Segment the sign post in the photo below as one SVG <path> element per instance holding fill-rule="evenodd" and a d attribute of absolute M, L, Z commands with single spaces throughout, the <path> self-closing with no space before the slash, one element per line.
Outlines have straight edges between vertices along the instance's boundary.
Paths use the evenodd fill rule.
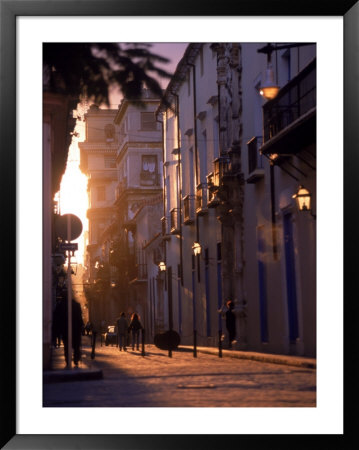
<path fill-rule="evenodd" d="M 71 268 L 71 252 L 69 249 L 67 253 L 68 257 L 67 280 L 67 297 L 68 303 L 68 332 L 67 353 L 67 368 L 72 370 L 72 291 Z M 67 214 L 67 242 L 70 243 L 71 239 L 71 216 Z"/>
<path fill-rule="evenodd" d="M 71 243 L 71 241 L 79 237 L 82 232 L 82 222 L 78 217 L 72 214 L 66 214 L 58 217 L 55 226 L 55 232 L 60 238 L 67 241 L 66 243 L 61 243 L 60 248 L 65 251 L 67 251 L 68 262 L 67 271 L 67 323 L 68 327 L 67 340 L 67 368 L 72 370 L 72 291 L 71 268 L 71 253 L 78 249 L 78 243 Z"/>

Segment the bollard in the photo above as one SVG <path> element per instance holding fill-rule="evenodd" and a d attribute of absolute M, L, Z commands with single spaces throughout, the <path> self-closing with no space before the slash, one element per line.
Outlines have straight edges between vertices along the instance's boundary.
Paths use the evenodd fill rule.
<path fill-rule="evenodd" d="M 142 329 L 142 353 L 141 353 L 144 358 L 145 355 L 145 331 L 146 330 Z"/>
<path fill-rule="evenodd" d="M 218 351 L 219 351 L 218 355 L 221 359 L 222 357 L 222 330 L 219 330 L 218 333 L 218 339 L 219 337 L 218 344 Z"/>
<path fill-rule="evenodd" d="M 94 331 L 92 331 L 91 342 L 92 349 L 91 352 L 91 359 L 94 359 L 95 357 L 95 351 L 96 341 L 96 337 L 97 333 Z"/>
<path fill-rule="evenodd" d="M 197 332 L 195 329 L 193 332 L 193 340 L 194 344 L 193 353 L 193 357 L 197 358 Z"/>

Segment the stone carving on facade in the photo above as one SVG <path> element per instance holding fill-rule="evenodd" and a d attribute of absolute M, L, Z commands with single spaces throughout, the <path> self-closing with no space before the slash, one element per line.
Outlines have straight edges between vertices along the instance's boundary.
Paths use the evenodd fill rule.
<path fill-rule="evenodd" d="M 219 135 L 220 155 L 228 155 L 229 161 L 226 172 L 222 174 L 220 186 L 217 190 L 217 195 L 221 203 L 216 207 L 217 217 L 222 224 L 222 237 L 223 255 L 222 260 L 223 298 L 235 298 L 235 306 L 237 313 L 237 326 L 238 346 L 244 349 L 247 341 L 246 301 L 243 286 L 243 268 L 244 264 L 243 241 L 243 212 L 244 190 L 244 179 L 241 169 L 242 118 L 241 75 L 241 49 L 239 44 L 216 44 L 215 49 L 218 57 L 217 78 L 219 89 Z"/>

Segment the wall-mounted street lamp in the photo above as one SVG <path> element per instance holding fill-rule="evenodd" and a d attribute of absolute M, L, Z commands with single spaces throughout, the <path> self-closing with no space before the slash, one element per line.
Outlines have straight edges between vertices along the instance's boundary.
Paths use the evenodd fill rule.
<path fill-rule="evenodd" d="M 312 43 L 303 43 L 283 44 L 277 45 L 268 43 L 267 45 L 257 50 L 258 53 L 262 53 L 267 54 L 267 68 L 265 74 L 265 78 L 263 83 L 260 87 L 260 94 L 266 99 L 270 100 L 276 97 L 280 89 L 276 83 L 274 79 L 274 75 L 273 68 L 271 61 L 271 56 L 274 50 L 275 51 L 300 47 L 308 45 L 312 45 Z"/>
<path fill-rule="evenodd" d="M 275 83 L 274 79 L 274 75 L 273 68 L 271 61 L 271 53 L 267 53 L 267 67 L 265 73 L 265 78 L 263 83 L 261 84 L 260 89 L 260 95 L 261 95 L 268 100 L 270 100 L 276 97 L 279 91 L 279 86 Z"/>
<path fill-rule="evenodd" d="M 166 271 L 166 266 L 165 262 L 161 261 L 159 264 L 159 268 L 160 272 Z"/>
<path fill-rule="evenodd" d="M 311 195 L 309 191 L 301 185 L 298 190 L 297 193 L 292 196 L 296 201 L 299 211 L 306 211 L 310 210 L 311 204 Z"/>
<path fill-rule="evenodd" d="M 309 211 L 314 218 L 316 217 L 311 211 L 311 194 L 306 188 L 301 185 L 300 185 L 298 190 L 297 193 L 292 196 L 296 201 L 297 206 L 299 211 Z"/>
<path fill-rule="evenodd" d="M 193 253 L 196 256 L 201 254 L 201 245 L 197 242 L 195 242 L 192 247 Z"/>

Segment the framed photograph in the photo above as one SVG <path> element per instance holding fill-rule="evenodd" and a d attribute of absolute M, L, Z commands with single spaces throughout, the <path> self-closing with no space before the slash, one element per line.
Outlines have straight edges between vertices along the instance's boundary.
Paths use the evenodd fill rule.
<path fill-rule="evenodd" d="M 238 446 L 249 448 L 270 443 L 277 448 L 292 445 L 297 448 L 325 443 L 326 448 L 344 448 L 352 433 L 356 419 L 351 407 L 357 363 L 354 335 L 355 302 L 348 302 L 348 292 L 354 292 L 355 265 L 344 260 L 357 249 L 355 199 L 352 190 L 359 163 L 356 149 L 358 140 L 358 31 L 359 7 L 357 1 L 327 2 L 241 1 L 216 4 L 135 0 L 91 0 L 84 2 L 0 0 L 0 96 L 0 147 L 4 212 L 3 230 L 3 282 L 5 290 L 1 304 L 2 367 L 1 402 L 4 418 L 1 425 L 1 446 L 9 449 L 84 448 L 153 449 Z M 267 404 L 260 407 L 152 407 L 148 405 L 130 404 L 127 408 L 105 403 L 88 407 L 51 403 L 43 386 L 44 347 L 43 343 L 45 310 L 43 304 L 46 265 L 43 258 L 43 236 L 46 231 L 46 212 L 43 208 L 47 165 L 43 150 L 46 145 L 43 128 L 43 81 L 46 76 L 43 69 L 44 43 L 94 43 L 122 42 L 155 43 L 160 46 L 169 43 L 178 44 L 178 55 L 172 55 L 176 63 L 171 71 L 179 70 L 177 65 L 189 43 L 207 43 L 261 43 L 258 54 L 266 52 L 274 41 L 290 48 L 290 43 L 315 43 L 318 68 L 316 81 L 318 105 L 317 111 L 318 175 L 317 183 L 318 201 L 312 221 L 317 234 L 317 274 L 316 359 L 316 402 L 305 407 L 289 407 Z M 141 185 L 147 188 L 156 182 L 161 150 L 150 144 L 151 152 L 141 158 Z M 142 114 L 139 129 L 153 132 L 149 112 Z M 107 146 L 111 147 L 115 132 L 108 125 L 104 130 Z M 170 108 L 175 99 L 176 82 L 167 92 Z M 96 187 L 96 198 L 100 202 L 106 198 L 106 188 Z M 167 270 L 164 284 L 180 278 L 176 273 Z M 101 330 L 101 345 L 116 329 Z M 260 328 L 262 342 L 266 342 L 267 330 L 262 321 Z M 104 167 L 112 169 L 114 162 L 109 152 Z M 300 169 L 293 167 L 290 176 L 298 181 Z M 207 252 L 203 257 L 203 278 L 208 277 L 206 270 Z M 205 117 L 205 112 L 197 111 L 198 123 Z M 151 315 L 145 324 L 155 330 Z M 195 255 L 191 272 L 197 277 Z M 259 81 L 251 74 L 251 83 L 259 86 Z M 185 133 L 189 140 L 195 131 L 188 129 Z M 289 331 L 297 342 L 294 325 Z M 151 284 L 150 292 L 154 296 L 157 288 Z M 212 324 L 207 320 L 207 338 Z M 138 204 L 132 203 L 133 211 L 138 211 Z M 202 137 L 209 131 L 201 129 Z M 157 265 L 163 264 L 159 255 Z"/>

